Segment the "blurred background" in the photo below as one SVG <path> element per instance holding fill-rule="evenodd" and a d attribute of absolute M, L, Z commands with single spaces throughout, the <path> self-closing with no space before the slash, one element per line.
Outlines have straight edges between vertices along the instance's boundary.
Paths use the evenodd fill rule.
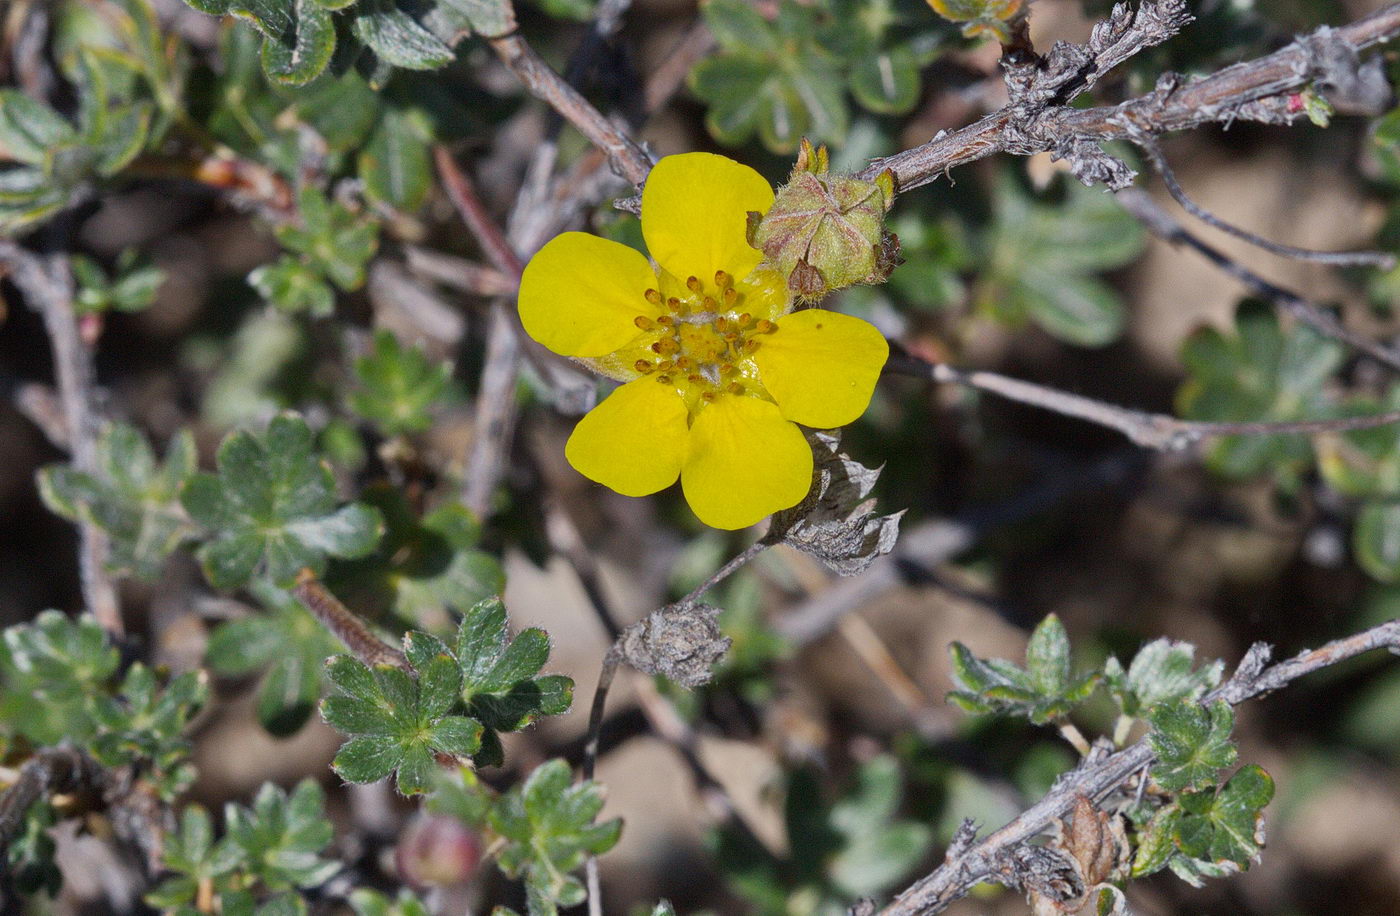
<path fill-rule="evenodd" d="M 1365 506 L 1394 498 L 1393 484 L 1354 485 L 1346 436 L 1311 446 L 1296 439 L 1226 440 L 1195 454 L 1159 456 L 1086 424 L 951 387 L 890 376 L 843 442 L 857 460 L 880 466 L 879 511 L 908 509 L 897 554 L 860 578 L 839 581 L 810 558 L 780 546 L 713 594 L 734 647 L 714 683 L 693 693 L 623 675 L 611 695 L 598 776 L 625 831 L 602 865 L 608 913 L 668 897 L 680 912 L 817 912 L 830 905 L 792 799 L 822 810 L 859 796 L 858 779 L 893 781 L 902 799 L 891 818 L 926 825 L 932 840 L 913 871 L 847 882 L 885 895 L 932 867 L 962 817 L 992 830 L 1040 797 L 1077 755 L 1054 730 L 974 718 L 945 703 L 952 640 L 982 655 L 1021 659 L 1029 630 L 1050 612 L 1063 620 L 1082 665 L 1131 656 L 1143 641 L 1165 635 L 1231 667 L 1253 641 L 1268 641 L 1284 656 L 1398 615 L 1397 563 L 1355 531 Z M 1151 238 L 1101 189 L 1082 188 L 1046 157 L 993 156 L 899 199 L 890 217 L 907 259 L 887 286 L 850 289 L 829 305 L 870 319 L 915 355 L 1005 373 L 1133 408 L 1210 419 L 1292 419 L 1388 397 L 1388 370 L 1308 335 L 1200 257 Z M 346 354 L 365 353 L 371 329 L 384 328 L 454 366 L 454 392 L 418 440 L 430 494 L 466 477 L 489 305 L 424 267 L 423 250 L 480 263 L 481 255 L 430 175 L 416 206 L 379 206 L 380 242 L 362 287 L 337 293 L 333 319 L 271 307 L 247 277 L 283 250 L 263 213 L 207 182 L 160 175 L 162 149 L 77 211 L 75 248 L 114 275 L 126 250 L 164 276 L 148 308 L 100 314 L 96 355 L 102 407 L 163 445 L 178 428 L 193 428 L 205 469 L 222 434 L 295 407 L 321 428 L 345 493 L 386 476 L 377 441 L 343 417 Z M 766 88 L 762 113 L 735 112 L 748 50 L 706 42 L 690 0 L 635 0 L 588 81 L 591 98 L 638 117 L 645 83 L 689 54 L 688 78 L 639 131 L 654 153 L 719 150 L 782 180 L 796 141 L 772 125 L 786 117 L 849 169 L 968 123 L 1005 102 L 996 41 L 967 39 L 920 2 L 759 3 L 791 59 L 840 84 L 822 104 Z M 1400 665 L 1369 655 L 1239 709 L 1240 760 L 1260 763 L 1277 781 L 1263 860 L 1245 874 L 1193 888 L 1166 871 L 1128 888 L 1137 914 L 1400 914 Z M 509 739 L 502 786 L 550 755 L 576 760 L 607 638 L 561 543 L 583 547 L 624 624 L 689 590 L 753 538 L 703 529 L 673 491 L 640 501 L 608 493 L 572 472 L 562 455 L 573 418 L 553 409 L 528 378 L 508 469 L 478 547 L 498 562 L 514 627 L 543 626 L 554 639 L 550 669 L 578 682 L 573 711 Z M 1233 124 L 1168 138 L 1163 148 L 1188 193 L 1223 219 L 1288 244 L 1332 250 L 1392 245 L 1400 180 L 1390 121 L 1337 115 L 1329 126 Z M 40 502 L 35 472 L 65 457 L 40 427 L 51 369 L 42 321 L 6 281 L 0 358 L 0 624 L 24 623 L 45 608 L 79 609 L 75 529 Z M 345 789 L 327 768 L 340 739 L 315 716 L 288 735 L 272 736 L 259 717 L 260 672 L 215 677 L 213 700 L 194 726 L 198 779 L 189 796 L 211 806 L 308 775 L 327 786 L 340 855 L 368 873 L 385 868 L 415 809 L 382 786 Z M 378 103 L 457 155 L 502 223 L 549 120 L 479 42 L 466 41 L 446 71 L 394 73 Z M 1097 104 L 1147 92 L 1164 69 L 1199 74 L 1270 51 L 1320 24 L 1352 22 L 1379 3 L 1193 3 L 1199 22 L 1095 89 Z M 266 612 L 253 597 L 213 593 L 188 555 L 175 554 L 154 582 L 122 581 L 131 651 L 178 671 L 204 665 L 211 633 L 228 620 Z M 1195 222 L 1189 230 L 1271 282 L 1328 306 L 1365 337 L 1393 340 L 1398 273 L 1345 271 L 1279 258 Z M 791 866 L 757 878 L 715 853 L 713 822 L 685 764 L 637 710 L 665 695 L 698 732 L 700 755 L 768 851 Z M 206 124 L 223 111 L 226 66 L 240 28 L 168 0 L 153 0 L 162 28 L 189 49 L 189 109 Z M 75 863 L 55 912 L 111 912 L 120 866 L 86 839 L 63 847 Z M 587 0 L 521 7 L 523 31 L 561 69 L 588 29 Z M 351 111 L 257 83 L 247 117 L 274 131 L 317 131 Z M 884 17 L 872 46 L 912 72 L 912 89 L 863 89 L 857 61 L 871 49 L 836 43 L 842 23 Z M 1033 45 L 1086 40 L 1103 3 L 1037 0 L 1029 12 Z M 1025 913 L 1018 893 L 988 890 L 954 906 L 957 914 Z M 1282 349 L 1310 351 L 1329 368 L 1321 383 L 1294 390 Z M 636 240 L 636 220 L 600 202 L 586 220 L 595 232 Z M 1113 711 L 1102 698 L 1075 716 L 1089 737 L 1113 731 Z M 100 3 L 53 2 L 51 42 L 86 8 Z M 8 61 L 27 3 L 4 9 Z M 1400 445 L 1392 432 L 1366 453 L 1382 464 Z M 1145 163 L 1139 183 L 1178 214 Z M 585 155 L 583 139 L 564 132 L 562 161 Z"/>

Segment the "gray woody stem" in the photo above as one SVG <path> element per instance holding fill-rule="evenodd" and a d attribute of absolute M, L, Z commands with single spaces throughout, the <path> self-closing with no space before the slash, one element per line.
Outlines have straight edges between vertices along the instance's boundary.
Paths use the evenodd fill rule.
<path fill-rule="evenodd" d="M 1026 155 L 1043 150 L 1072 151 L 1079 144 L 1131 138 L 1135 132 L 1160 134 L 1213 122 L 1227 122 L 1251 115 L 1248 106 L 1306 89 L 1323 75 L 1314 40 L 1321 38 L 1354 52 L 1388 41 L 1400 33 L 1400 4 L 1395 4 L 1342 28 L 1321 30 L 1270 55 L 1224 69 L 1185 85 L 1163 84 L 1153 92 L 1115 106 L 1072 109 L 1063 104 L 1087 87 L 1089 80 L 1029 105 L 1022 99 L 966 127 L 941 134 L 923 145 L 874 162 L 858 175 L 871 180 L 886 168 L 893 171 L 898 189 L 908 190 L 931 182 L 951 168 L 1003 151 Z M 1118 47 L 1091 62 L 1092 79 L 1147 45 L 1165 39 L 1175 29 L 1144 31 L 1137 46 Z M 1137 15 L 1185 6 L 1173 0 L 1147 0 Z M 1279 109 L 1269 115 L 1275 122 L 1305 115 Z"/>
<path fill-rule="evenodd" d="M 1101 759 L 1090 759 L 1060 778 L 1050 793 L 1032 807 L 981 841 L 975 841 L 975 832 L 965 824 L 950 849 L 943 865 L 908 888 L 880 912 L 882 916 L 911 916 L 938 913 L 983 881 L 1014 874 L 1012 852 L 1068 816 L 1078 796 L 1084 796 L 1096 803 L 1129 784 L 1132 779 L 1156 761 L 1146 739 Z M 1396 620 L 1302 653 L 1292 659 L 1269 666 L 1271 647 L 1260 642 L 1252 646 L 1229 681 L 1205 696 L 1202 703 L 1224 700 L 1234 705 L 1281 688 L 1303 676 L 1380 647 L 1400 651 L 1400 620 Z"/>
<path fill-rule="evenodd" d="M 50 342 L 58 391 L 72 463 L 80 472 L 96 472 L 98 423 L 94 403 L 94 373 L 91 350 L 82 339 L 73 307 L 74 284 L 66 253 L 40 254 L 0 239 L 0 265 L 6 267 L 29 306 L 41 312 Z M 105 567 L 111 547 L 105 532 L 88 522 L 78 522 L 80 542 L 79 562 L 82 593 L 89 613 L 108 632 L 119 635 L 125 632 L 116 587 Z"/>
<path fill-rule="evenodd" d="M 1168 415 L 1130 409 L 992 372 L 958 369 L 942 364 L 934 364 L 912 356 L 896 354 L 887 362 L 886 373 L 916 376 L 937 382 L 957 384 L 1116 430 L 1139 446 L 1167 452 L 1185 451 L 1206 438 L 1233 435 L 1310 435 L 1347 432 L 1400 422 L 1400 411 L 1389 411 L 1365 416 L 1330 419 L 1275 422 L 1250 421 L 1236 422 L 1210 422 L 1181 420 Z"/>

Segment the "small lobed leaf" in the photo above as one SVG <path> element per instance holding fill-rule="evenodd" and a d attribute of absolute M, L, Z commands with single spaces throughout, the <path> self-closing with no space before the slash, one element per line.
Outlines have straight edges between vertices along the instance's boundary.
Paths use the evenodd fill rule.
<path fill-rule="evenodd" d="M 329 556 L 359 557 L 372 551 L 382 532 L 382 518 L 376 509 L 358 504 L 337 508 L 332 471 L 314 452 L 311 430 L 299 415 L 285 412 L 274 419 L 262 435 L 240 430 L 229 435 L 219 447 L 217 474 L 197 473 L 186 486 L 181 499 L 187 512 L 210 531 L 210 539 L 198 550 L 207 579 L 217 588 L 234 588 L 246 584 L 256 573 L 263 572 L 277 584 L 289 584 L 304 567 L 320 575 Z"/>
<path fill-rule="evenodd" d="M 1152 728 L 1147 739 L 1158 759 L 1152 770 L 1152 777 L 1168 791 L 1176 791 L 1200 789 L 1214 784 L 1218 771 L 1236 762 L 1237 750 L 1231 740 L 1234 718 L 1230 704 L 1220 699 L 1206 707 L 1193 700 L 1181 699 L 1158 705 L 1148 717 Z"/>

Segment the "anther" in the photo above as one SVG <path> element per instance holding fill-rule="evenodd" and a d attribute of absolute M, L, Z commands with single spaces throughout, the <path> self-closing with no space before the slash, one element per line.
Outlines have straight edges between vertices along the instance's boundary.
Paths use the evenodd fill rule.
<path fill-rule="evenodd" d="M 773 322 L 766 319 L 760 319 L 755 326 L 755 332 L 764 334 L 773 332 L 777 329 L 777 325 Z"/>
<path fill-rule="evenodd" d="M 720 374 L 726 376 L 735 374 L 737 371 L 736 367 L 731 363 L 725 363 L 720 366 Z"/>
<path fill-rule="evenodd" d="M 696 374 L 691 374 L 688 376 L 688 380 L 692 383 L 699 383 L 705 380 L 702 375 Z"/>
<path fill-rule="evenodd" d="M 731 282 L 731 277 L 725 270 L 717 270 L 714 278 L 716 286 L 721 288 L 725 288 L 729 286 Z"/>
<path fill-rule="evenodd" d="M 697 277 L 691 276 L 686 279 L 686 286 L 694 293 L 699 293 L 703 290 L 703 286 Z"/>
<path fill-rule="evenodd" d="M 718 306 L 717 302 L 713 297 L 706 296 L 702 302 L 703 311 L 712 312 L 716 310 Z"/>
<path fill-rule="evenodd" d="M 674 318 L 669 315 L 663 315 L 656 318 L 656 323 L 665 327 L 671 327 L 674 323 Z"/>
<path fill-rule="evenodd" d="M 692 362 L 687 356 L 681 356 L 676 359 L 675 364 L 676 367 L 682 370 L 687 370 L 692 367 Z"/>
<path fill-rule="evenodd" d="M 738 316 L 737 321 L 739 328 L 747 328 L 753 321 L 751 314 L 746 312 Z"/>
<path fill-rule="evenodd" d="M 739 331 L 728 331 L 722 335 L 725 340 L 732 342 L 739 339 L 740 335 Z"/>
<path fill-rule="evenodd" d="M 666 337 L 652 344 L 651 349 L 655 352 L 665 356 L 669 356 L 676 353 L 679 349 L 679 345 L 675 339 L 671 337 Z"/>
<path fill-rule="evenodd" d="M 760 341 L 756 339 L 749 339 L 747 342 L 747 350 L 751 353 L 760 348 Z"/>
<path fill-rule="evenodd" d="M 666 300 L 667 307 L 673 311 L 677 311 L 680 309 L 681 303 L 680 299 L 676 297 L 671 297 Z"/>
<path fill-rule="evenodd" d="M 723 301 L 726 307 L 733 307 L 738 300 L 739 294 L 737 290 L 732 287 L 724 288 L 722 295 Z"/>
<path fill-rule="evenodd" d="M 722 333 L 728 329 L 729 322 L 725 316 L 720 316 L 712 323 L 715 330 Z"/>
<path fill-rule="evenodd" d="M 671 377 L 665 374 L 657 375 L 657 381 L 664 384 L 671 384 Z"/>
<path fill-rule="evenodd" d="M 637 372 L 645 374 L 653 370 L 652 364 L 646 360 L 642 359 L 639 359 L 634 363 L 634 367 Z"/>
<path fill-rule="evenodd" d="M 741 395 L 745 393 L 745 388 L 740 382 L 731 382 L 726 389 L 728 393 L 736 395 Z"/>
<path fill-rule="evenodd" d="M 712 391 L 705 391 L 700 395 L 701 399 L 707 402 L 713 402 L 716 397 L 715 393 Z"/>
<path fill-rule="evenodd" d="M 659 306 L 663 303 L 663 298 L 661 294 L 658 290 L 649 287 L 644 294 L 645 300 L 653 305 Z"/>
<path fill-rule="evenodd" d="M 657 365 L 657 370 L 663 372 L 668 372 L 673 369 L 675 364 L 669 360 L 662 360 Z"/>

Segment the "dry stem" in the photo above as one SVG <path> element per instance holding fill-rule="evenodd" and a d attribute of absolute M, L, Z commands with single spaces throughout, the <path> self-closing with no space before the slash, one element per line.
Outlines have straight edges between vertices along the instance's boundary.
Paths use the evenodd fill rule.
<path fill-rule="evenodd" d="M 1155 763 L 1155 756 L 1145 738 L 1125 749 L 1098 759 L 1090 758 L 1061 778 L 1047 795 L 1025 812 L 979 842 L 967 821 L 941 867 L 912 885 L 881 911 L 882 916 L 910 916 L 940 912 L 980 883 L 990 880 L 1014 882 L 1017 878 L 1014 852 L 1068 816 L 1080 795 L 1096 803 L 1127 786 L 1135 776 Z M 1400 620 L 1394 620 L 1268 667 L 1271 648 L 1261 642 L 1252 646 L 1229 681 L 1204 697 L 1202 703 L 1224 700 L 1234 705 L 1281 688 L 1302 676 L 1378 648 L 1400 649 Z"/>

